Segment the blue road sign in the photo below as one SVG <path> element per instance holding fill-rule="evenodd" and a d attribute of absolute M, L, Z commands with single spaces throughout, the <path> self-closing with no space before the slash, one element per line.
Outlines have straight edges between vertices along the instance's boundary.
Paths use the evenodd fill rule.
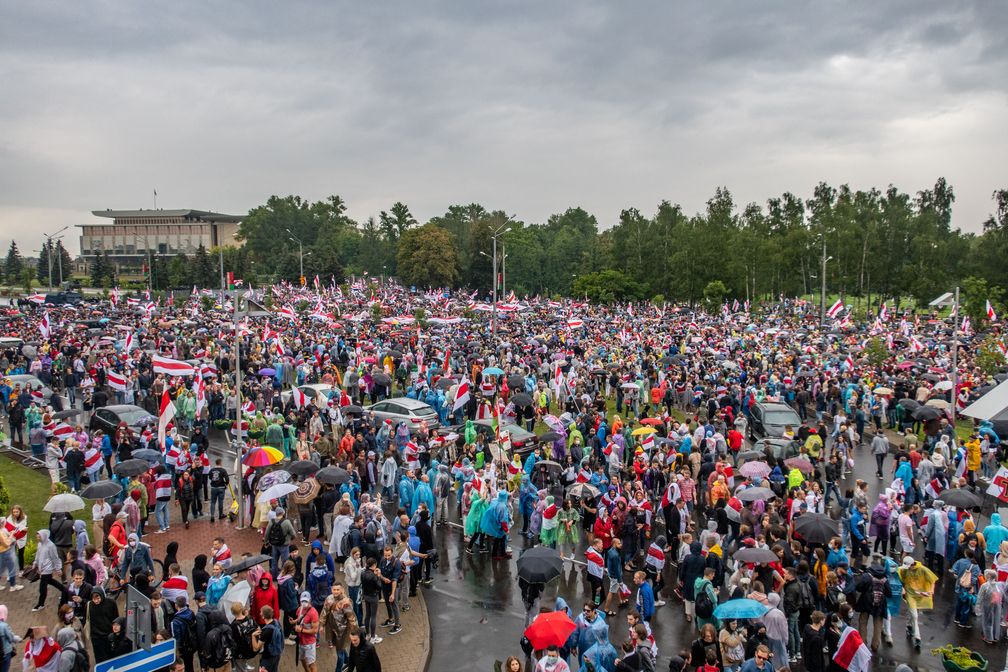
<path fill-rule="evenodd" d="M 151 672 L 168 666 L 174 663 L 176 658 L 175 640 L 171 639 L 164 642 L 154 644 L 149 651 L 141 649 L 97 664 L 94 672 Z"/>

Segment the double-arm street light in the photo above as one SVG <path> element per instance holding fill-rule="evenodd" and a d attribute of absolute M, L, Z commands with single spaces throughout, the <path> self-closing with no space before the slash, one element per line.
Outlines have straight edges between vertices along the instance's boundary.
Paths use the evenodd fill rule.
<path fill-rule="evenodd" d="M 48 284 L 49 290 L 51 293 L 53 289 L 52 274 L 52 265 L 53 241 L 62 238 L 62 232 L 67 230 L 69 226 L 64 227 L 52 234 L 42 234 L 46 242 L 46 246 L 48 265 Z M 58 267 L 61 280 L 62 282 L 62 254 L 60 254 Z"/>
<path fill-rule="evenodd" d="M 289 228 L 285 230 L 289 235 L 289 239 L 293 242 L 297 243 L 299 247 L 299 277 L 302 282 L 304 281 L 304 275 L 303 260 L 304 256 L 303 249 L 303 242 L 291 232 Z"/>

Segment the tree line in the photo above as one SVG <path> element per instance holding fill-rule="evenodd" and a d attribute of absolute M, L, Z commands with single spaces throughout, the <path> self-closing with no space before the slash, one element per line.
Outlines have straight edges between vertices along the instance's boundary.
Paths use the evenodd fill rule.
<path fill-rule="evenodd" d="M 614 225 L 603 230 L 595 216 L 576 206 L 539 223 L 525 223 L 501 210 L 491 210 L 480 204 L 454 205 L 422 226 L 401 202 L 362 222 L 351 220 L 339 195 L 313 203 L 296 196 L 273 196 L 263 205 L 252 209 L 239 228 L 249 260 L 283 278 L 297 282 L 300 270 L 297 240 L 303 241 L 305 276 L 342 281 L 347 275 L 396 276 L 407 286 L 463 286 L 489 295 L 493 280 L 491 252 L 493 233 L 506 229 L 498 238 L 499 270 L 508 291 L 520 295 L 584 295 L 601 300 L 650 299 L 697 302 L 709 297 L 711 283 L 721 283 L 725 299 L 753 300 L 819 293 L 824 255 L 828 292 L 878 305 L 882 300 L 926 302 L 970 278 L 996 292 L 1008 286 L 1008 190 L 994 192 L 994 210 L 977 235 L 950 227 L 955 192 L 943 177 L 931 187 L 912 194 L 892 188 L 860 190 L 820 183 L 806 199 L 788 191 L 761 203 L 738 204 L 726 187 L 717 189 L 702 212 L 687 214 L 680 205 L 663 200 L 650 215 L 635 208 L 624 209 Z"/>

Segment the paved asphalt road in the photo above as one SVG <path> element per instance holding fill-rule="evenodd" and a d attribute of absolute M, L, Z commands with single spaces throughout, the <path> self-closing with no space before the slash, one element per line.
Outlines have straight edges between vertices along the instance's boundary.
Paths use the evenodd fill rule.
<path fill-rule="evenodd" d="M 450 531 L 437 534 L 441 560 L 437 580 L 426 593 L 433 640 L 431 670 L 455 669 L 460 653 L 467 657 L 469 671 L 491 671 L 495 660 L 503 660 L 510 655 L 522 656 L 519 644 L 524 624 L 524 609 L 518 588 L 515 560 L 494 562 L 488 556 L 468 555 L 464 550 L 461 531 L 453 526 Z M 1005 668 L 1005 649 L 1003 645 L 987 647 L 980 639 L 978 629 L 964 630 L 952 624 L 954 582 L 947 576 L 938 587 L 937 609 L 921 614 L 922 652 L 917 655 L 905 637 L 905 617 L 897 616 L 893 624 L 894 645 L 882 647 L 873 662 L 873 670 L 890 670 L 903 661 L 918 671 L 942 670 L 940 661 L 929 654 L 929 650 L 950 642 L 969 646 L 987 657 L 993 672 Z M 658 671 L 667 669 L 669 657 L 690 644 L 696 636 L 693 626 L 685 622 L 681 602 L 672 597 L 656 613 L 651 625 L 659 647 Z M 564 575 L 547 589 L 547 595 L 562 595 L 576 611 L 587 597 L 586 585 L 580 565 L 574 569 L 568 562 Z M 870 501 L 875 501 L 882 483 L 874 474 L 874 461 L 866 444 L 856 453 L 855 474 L 848 477 L 850 488 L 857 477 L 869 482 Z M 616 646 L 628 635 L 624 609 L 610 623 L 610 638 Z M 514 557 L 528 544 L 525 539 L 513 534 L 511 540 Z M 985 516 L 979 525 L 981 529 L 990 520 Z"/>

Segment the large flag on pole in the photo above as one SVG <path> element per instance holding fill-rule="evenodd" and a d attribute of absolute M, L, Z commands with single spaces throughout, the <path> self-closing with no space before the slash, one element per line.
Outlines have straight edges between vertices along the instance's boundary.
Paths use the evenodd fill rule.
<path fill-rule="evenodd" d="M 843 310 L 844 306 L 842 299 L 838 299 L 829 309 L 826 314 L 832 319 Z"/>
<path fill-rule="evenodd" d="M 160 407 L 158 427 L 158 439 L 162 449 L 165 443 L 167 427 L 174 417 L 176 412 L 176 408 L 170 398 L 168 391 L 166 389 L 162 395 Z"/>
<path fill-rule="evenodd" d="M 107 382 L 112 389 L 119 391 L 126 391 L 127 380 L 126 376 L 113 371 L 107 371 Z"/>
<path fill-rule="evenodd" d="M 458 387 L 456 392 L 455 399 L 453 403 L 452 412 L 454 412 L 465 405 L 469 400 L 470 396 L 469 385 L 467 378 L 463 378 Z"/>
<path fill-rule="evenodd" d="M 153 368 L 154 372 L 178 377 L 191 376 L 195 375 L 195 368 L 191 365 L 183 361 L 172 359 L 158 355 L 153 355 Z"/>

